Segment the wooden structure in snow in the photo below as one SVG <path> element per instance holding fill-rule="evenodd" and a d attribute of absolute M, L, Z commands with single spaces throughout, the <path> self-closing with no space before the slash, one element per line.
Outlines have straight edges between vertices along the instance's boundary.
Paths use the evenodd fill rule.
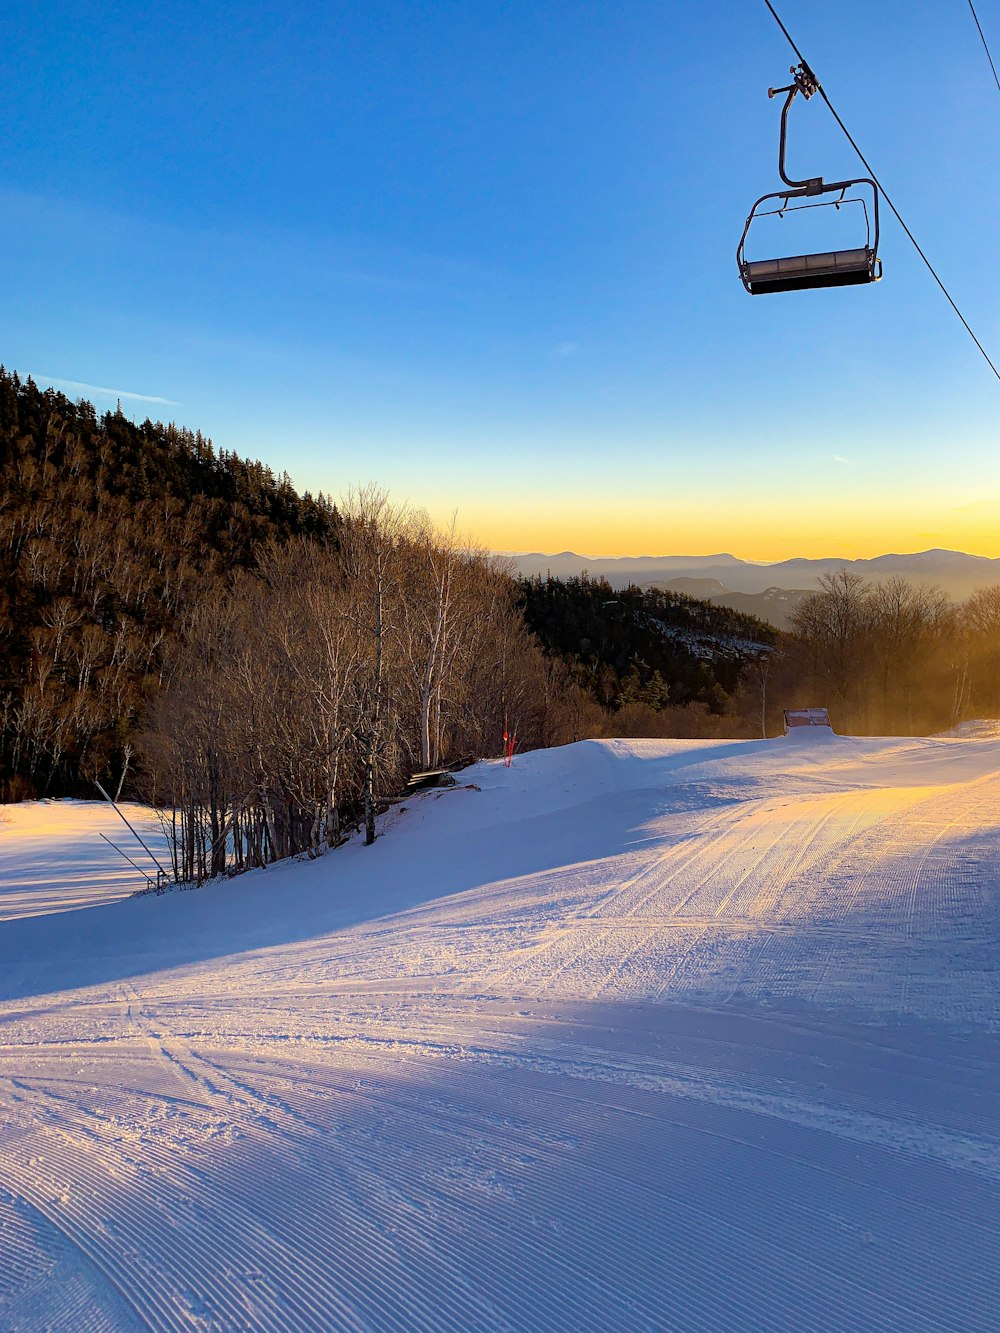
<path fill-rule="evenodd" d="M 813 707 L 801 709 L 789 709 L 783 710 L 785 734 L 794 728 L 816 726 L 821 726 L 832 730 L 826 707 Z"/>

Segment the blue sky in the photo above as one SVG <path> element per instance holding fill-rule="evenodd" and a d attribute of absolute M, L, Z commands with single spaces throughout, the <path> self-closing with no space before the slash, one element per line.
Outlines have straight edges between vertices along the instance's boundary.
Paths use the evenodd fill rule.
<path fill-rule="evenodd" d="M 784 80 L 792 55 L 762 3 L 246 5 L 168 3 L 146 8 L 98 3 L 7 6 L 0 20 L 0 323 L 3 363 L 111 407 L 113 398 L 74 385 L 132 394 L 123 409 L 200 428 L 219 444 L 288 470 L 298 484 L 335 493 L 370 478 L 502 549 L 575 549 L 608 554 L 729 549 L 754 559 L 952 545 L 1000 556 L 1000 477 L 995 426 L 1000 388 L 891 217 L 883 216 L 884 281 L 876 287 L 752 299 L 739 284 L 733 253 L 750 203 L 776 184 L 777 109 L 765 89 Z M 1000 358 L 1000 284 L 995 250 L 1000 99 L 966 4 L 782 0 L 781 15 L 987 348 Z M 859 167 L 817 98 L 791 110 L 790 167 L 838 179 Z M 979 18 L 1000 54 L 1000 10 L 982 3 Z"/>

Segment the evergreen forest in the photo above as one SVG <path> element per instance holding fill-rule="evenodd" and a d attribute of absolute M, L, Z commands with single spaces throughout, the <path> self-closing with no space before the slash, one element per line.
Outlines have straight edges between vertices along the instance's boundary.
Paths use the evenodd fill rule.
<path fill-rule="evenodd" d="M 776 631 L 754 617 L 676 592 L 633 586 L 615 591 L 605 578 L 573 577 L 522 580 L 520 588 L 526 622 L 548 651 L 570 663 L 574 678 L 604 709 L 614 712 L 638 703 L 658 712 L 671 705 L 699 704 L 716 713 L 724 711 L 747 663 L 770 651 L 777 637 Z"/>

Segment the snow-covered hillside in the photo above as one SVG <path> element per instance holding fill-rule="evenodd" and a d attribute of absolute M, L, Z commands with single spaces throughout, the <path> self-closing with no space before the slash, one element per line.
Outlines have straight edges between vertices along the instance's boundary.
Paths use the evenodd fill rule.
<path fill-rule="evenodd" d="M 286 864 L 195 892 L 129 900 L 114 853 L 82 824 L 111 835 L 107 810 L 78 803 L 5 808 L 0 825 L 0 1329 L 941 1329 L 1000 1329 L 1000 737 L 859 741 L 806 732 L 771 742 L 589 742 L 466 770 L 457 788 L 420 794 L 388 815 L 382 839 L 310 863 Z"/>

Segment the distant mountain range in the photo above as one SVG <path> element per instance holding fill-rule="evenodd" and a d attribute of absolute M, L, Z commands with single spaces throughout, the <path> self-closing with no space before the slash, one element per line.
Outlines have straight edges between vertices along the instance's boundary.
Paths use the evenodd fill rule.
<path fill-rule="evenodd" d="M 787 628 L 789 614 L 803 598 L 817 587 L 820 576 L 845 568 L 873 581 L 900 576 L 917 583 L 937 585 L 954 600 L 963 600 L 979 587 L 1000 583 L 1000 560 L 941 549 L 907 554 L 888 554 L 874 558 L 854 560 L 833 557 L 818 559 L 795 558 L 768 564 L 745 561 L 731 555 L 626 557 L 620 558 L 588 557 L 566 551 L 551 556 L 539 552 L 514 556 L 517 571 L 526 576 L 551 574 L 564 579 L 585 571 L 593 577 L 605 577 L 614 588 L 631 584 L 675 590 L 758 616 L 780 628 Z"/>

